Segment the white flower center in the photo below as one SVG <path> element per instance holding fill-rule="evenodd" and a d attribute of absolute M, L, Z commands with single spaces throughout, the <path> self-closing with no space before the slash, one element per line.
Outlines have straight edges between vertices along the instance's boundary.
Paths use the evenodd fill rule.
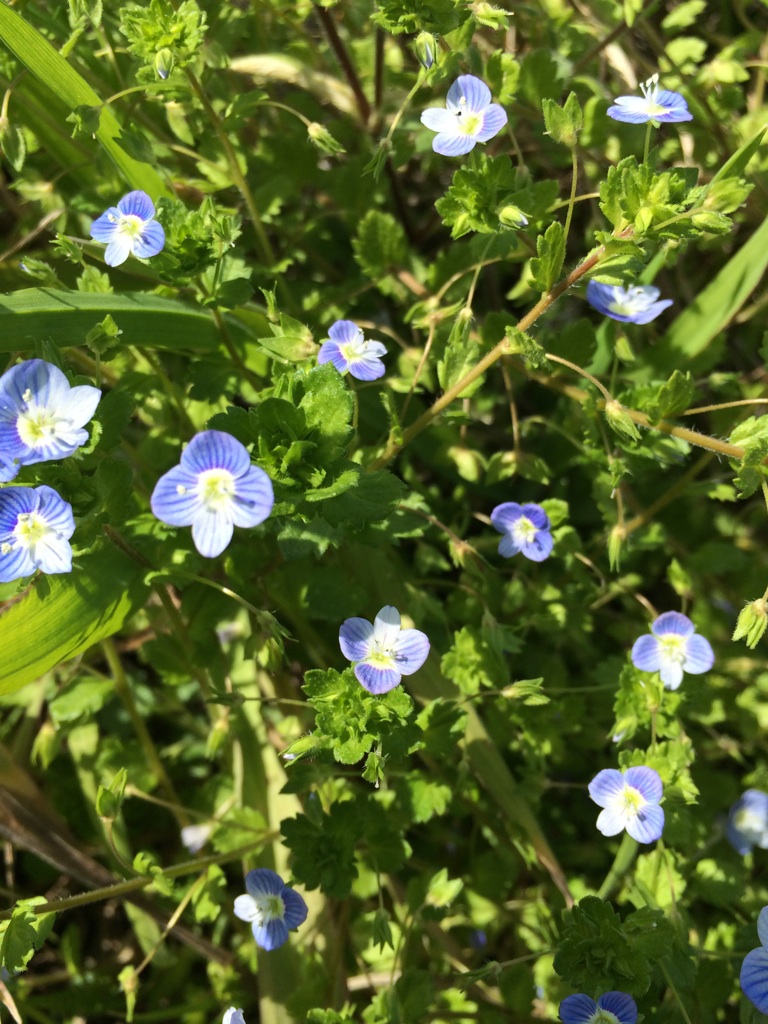
<path fill-rule="evenodd" d="M 659 643 L 661 647 L 661 654 L 663 659 L 671 663 L 683 665 L 686 659 L 686 654 L 687 638 L 678 634 L 664 634 L 658 637 Z"/>
<path fill-rule="evenodd" d="M 119 233 L 130 238 L 135 238 L 140 235 L 144 227 L 145 222 L 138 216 L 134 214 L 122 214 L 117 224 L 117 229 Z"/>
<path fill-rule="evenodd" d="M 589 1019 L 588 1024 L 620 1024 L 619 1018 L 611 1012 L 604 1009 L 598 1009 Z"/>
<path fill-rule="evenodd" d="M 34 551 L 37 544 L 44 541 L 48 537 L 56 533 L 40 515 L 34 512 L 19 514 L 13 533 L 17 543 L 21 547 L 30 550 L 34 559 Z M 8 547 L 11 551 L 13 546 L 12 542 Z M 2 553 L 8 553 L 5 549 Z M 4 543 L 3 548 L 7 547 Z"/>
<path fill-rule="evenodd" d="M 260 894 L 252 897 L 255 910 L 254 920 L 257 925 L 262 927 L 274 920 L 283 920 L 285 912 L 285 906 L 281 896 L 274 894 Z"/>
<path fill-rule="evenodd" d="M 229 506 L 235 495 L 235 479 L 232 473 L 225 469 L 211 469 L 200 472 L 197 482 L 197 494 L 208 510 L 212 512 L 221 512 Z"/>
<path fill-rule="evenodd" d="M 358 329 L 356 337 L 352 340 L 339 345 L 339 350 L 344 359 L 349 363 L 365 357 L 369 344 L 364 337 L 363 331 Z"/>
<path fill-rule="evenodd" d="M 659 76 L 656 74 L 640 86 L 642 93 L 646 100 L 646 113 L 650 116 L 660 116 L 667 113 L 669 109 L 658 102 L 658 98 L 659 88 L 658 84 Z"/>
<path fill-rule="evenodd" d="M 483 118 L 481 114 L 474 113 L 467 110 L 467 101 L 465 96 L 461 96 L 459 100 L 459 109 L 454 112 L 457 122 L 457 127 L 460 133 L 475 136 L 481 130 L 483 122 Z"/>
<path fill-rule="evenodd" d="M 519 545 L 527 544 L 535 539 L 538 529 L 532 521 L 526 516 L 522 516 L 514 522 L 511 530 L 514 541 Z"/>
<path fill-rule="evenodd" d="M 17 430 L 20 438 L 24 444 L 33 449 L 47 446 L 56 439 L 61 424 L 67 424 L 68 422 L 51 410 L 40 406 L 32 406 L 20 414 L 17 420 Z M 24 396 L 26 401 L 26 392 Z"/>
<path fill-rule="evenodd" d="M 613 301 L 608 304 L 608 308 L 613 312 L 621 315 L 630 317 L 646 310 L 653 300 L 642 286 L 634 286 L 624 289 L 616 286 L 613 291 Z"/>

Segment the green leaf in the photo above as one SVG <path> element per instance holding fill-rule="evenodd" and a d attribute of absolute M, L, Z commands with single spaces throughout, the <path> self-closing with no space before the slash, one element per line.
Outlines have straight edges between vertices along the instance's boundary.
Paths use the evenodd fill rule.
<path fill-rule="evenodd" d="M 100 106 L 101 114 L 95 137 L 111 158 L 131 188 L 144 190 L 155 199 L 163 195 L 170 196 L 170 191 L 155 168 L 133 157 L 122 144 L 123 129 L 116 118 L 111 107 L 101 105 L 101 98 L 86 81 L 48 41 L 45 37 L 5 3 L 0 3 L 0 39 L 8 48 L 28 69 L 37 78 L 73 111 L 80 106 Z"/>
<path fill-rule="evenodd" d="M 97 550 L 78 559 L 71 573 L 37 577 L 28 589 L 0 617 L 0 694 L 11 693 L 39 678 L 56 665 L 73 658 L 100 640 L 112 635 L 121 627 L 126 617 L 144 602 L 148 590 L 141 580 L 145 569 L 114 546 L 105 544 Z"/>
<path fill-rule="evenodd" d="M 717 172 L 710 183 L 710 187 L 724 179 L 731 177 L 738 177 L 742 175 L 750 161 L 760 147 L 764 135 L 767 129 L 763 127 L 756 132 L 754 136 L 741 146 L 723 165 Z"/>
<path fill-rule="evenodd" d="M 354 847 L 362 824 L 354 801 L 342 802 L 333 803 L 327 815 L 319 808 L 313 809 L 311 817 L 304 814 L 281 822 L 281 828 L 286 844 L 293 852 L 293 870 L 295 875 L 308 890 L 320 888 L 327 897 L 343 900 L 349 895 L 353 881 L 357 875 L 354 856 Z"/>
<path fill-rule="evenodd" d="M 537 238 L 537 248 L 538 258 L 534 258 L 530 261 L 530 265 L 532 278 L 531 283 L 533 287 L 544 293 L 548 293 L 558 279 L 563 265 L 565 254 L 565 239 L 563 225 L 555 220 L 547 229 L 545 233 Z"/>
<path fill-rule="evenodd" d="M 323 507 L 323 516 L 333 525 L 344 523 L 361 526 L 371 522 L 377 522 L 387 519 L 397 503 L 402 500 L 405 490 L 404 484 L 390 472 L 383 470 L 362 474 L 356 487 L 347 490 L 344 494 L 328 500 Z"/>
<path fill-rule="evenodd" d="M 661 386 L 654 400 L 644 407 L 651 421 L 655 423 L 659 420 L 674 417 L 686 410 L 690 405 L 695 392 L 695 384 L 689 371 L 683 374 L 680 370 L 675 370 L 669 380 Z"/>
<path fill-rule="evenodd" d="M 25 970 L 34 952 L 41 947 L 53 925 L 55 917 L 53 913 L 38 915 L 33 911 L 32 907 L 46 902 L 45 897 L 34 897 L 29 899 L 18 901 L 13 909 L 11 918 L 7 923 L 2 933 L 2 943 L 0 947 L 0 964 L 11 974 Z"/>
<path fill-rule="evenodd" d="M 648 352 L 647 361 L 655 370 L 670 373 L 681 364 L 702 354 L 718 333 L 728 325 L 758 285 L 768 265 L 768 217 L 752 236 L 695 299 L 679 315 L 659 343 Z"/>
<path fill-rule="evenodd" d="M 559 106 L 553 99 L 545 98 L 542 105 L 546 131 L 555 141 L 572 148 L 576 145 L 579 133 L 583 126 L 583 116 L 580 104 L 575 94 L 571 91 L 563 107 Z"/>
<path fill-rule="evenodd" d="M 19 125 L 7 122 L 0 122 L 0 146 L 6 159 L 17 173 L 22 172 L 26 156 L 27 149 L 24 134 Z"/>
<path fill-rule="evenodd" d="M 227 853 L 252 844 L 256 850 L 261 840 L 265 845 L 269 840 L 269 835 L 265 819 L 261 813 L 250 807 L 232 808 L 218 823 L 211 839 L 213 845 L 217 852 Z"/>
<path fill-rule="evenodd" d="M 192 899 L 192 903 L 194 910 L 195 919 L 199 924 L 213 923 L 218 917 L 225 899 L 227 885 L 226 878 L 222 870 L 217 865 L 212 865 L 207 870 L 204 883 L 201 888 L 197 889 Z"/>
<path fill-rule="evenodd" d="M 32 350 L 35 339 L 54 336 L 59 347 L 82 345 L 88 333 L 109 315 L 114 317 L 122 332 L 121 339 L 114 339 L 116 345 L 127 344 L 141 338 L 151 338 L 153 347 L 174 350 L 216 350 L 221 338 L 210 313 L 176 300 L 144 293 L 108 294 L 65 292 L 45 288 L 21 289 L 0 297 L 0 352 Z M 250 336 L 237 320 L 227 318 L 227 324 L 236 341 Z"/>
<path fill-rule="evenodd" d="M 403 227 L 391 214 L 370 210 L 358 225 L 357 234 L 353 242 L 353 248 L 356 259 L 366 276 L 377 284 L 386 293 L 393 290 L 392 272 L 408 265 L 409 259 L 409 247 Z"/>

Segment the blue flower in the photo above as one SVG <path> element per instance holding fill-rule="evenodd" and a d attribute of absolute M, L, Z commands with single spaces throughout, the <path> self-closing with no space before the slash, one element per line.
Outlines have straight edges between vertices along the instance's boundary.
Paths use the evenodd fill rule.
<path fill-rule="evenodd" d="M 231 1007 L 225 1011 L 222 1024 L 245 1024 L 245 1020 L 243 1014 L 242 1008 Z"/>
<path fill-rule="evenodd" d="M 318 364 L 332 363 L 340 373 L 348 372 L 355 378 L 366 381 L 373 381 L 383 376 L 386 368 L 380 358 L 386 354 L 387 350 L 383 343 L 366 340 L 361 329 L 353 321 L 337 320 L 329 330 L 330 340 L 323 343 L 318 354 Z"/>
<path fill-rule="evenodd" d="M 629 123 L 663 122 L 667 123 L 689 121 L 693 119 L 688 109 L 686 101 L 682 95 L 674 91 L 658 89 L 658 73 L 639 86 L 643 96 L 619 96 L 607 112 L 608 116 L 616 120 Z"/>
<path fill-rule="evenodd" d="M 740 975 L 740 985 L 745 995 L 762 1014 L 768 1014 L 768 905 L 759 912 L 757 928 L 761 946 L 751 951 L 746 955 L 742 964 Z"/>
<path fill-rule="evenodd" d="M 0 489 L 0 582 L 4 583 L 31 575 L 38 570 L 48 574 L 71 572 L 72 564 L 70 540 L 75 527 L 71 506 L 51 487 L 42 485 L 36 488 L 13 486 Z"/>
<path fill-rule="evenodd" d="M 463 75 L 450 87 L 446 99 L 446 108 L 429 108 L 422 113 L 421 122 L 431 130 L 438 133 L 432 143 L 433 151 L 446 156 L 458 156 L 470 152 L 477 142 L 485 143 L 498 134 L 507 122 L 507 114 L 500 105 L 491 103 L 491 90 L 479 79 L 471 75 Z"/>
<path fill-rule="evenodd" d="M 745 855 L 751 852 L 754 846 L 768 850 L 768 793 L 755 789 L 748 789 L 730 809 L 726 834 L 729 841 L 739 854 Z"/>
<path fill-rule="evenodd" d="M 675 690 L 680 686 L 684 673 L 701 674 L 711 669 L 714 662 L 714 654 L 710 643 L 702 636 L 695 633 L 695 627 L 689 618 L 679 612 L 669 612 L 661 615 L 651 625 L 652 635 L 645 635 L 637 640 L 632 647 L 631 659 L 635 667 L 643 671 L 653 672 L 658 671 L 666 689 Z"/>
<path fill-rule="evenodd" d="M 269 869 L 261 868 L 249 871 L 245 877 L 246 893 L 237 897 L 234 902 L 234 912 L 238 918 L 251 924 L 254 937 L 258 945 L 267 950 L 272 950 L 281 946 L 288 940 L 290 930 L 298 928 L 306 919 L 308 911 L 305 901 L 299 894 L 285 884 L 277 873 Z"/>
<path fill-rule="evenodd" d="M 631 286 L 625 287 L 600 283 L 591 279 L 587 286 L 586 295 L 587 301 L 601 313 L 617 321 L 638 324 L 646 324 L 652 321 L 665 309 L 673 304 L 673 300 L 658 300 L 660 290 L 653 286 Z"/>
<path fill-rule="evenodd" d="M 549 518 L 541 506 L 531 503 L 523 505 L 513 502 L 506 502 L 494 508 L 490 518 L 495 529 L 504 535 L 499 543 L 498 552 L 503 557 L 509 557 L 521 553 L 528 559 L 539 562 L 544 560 L 551 554 L 553 547 Z"/>
<path fill-rule="evenodd" d="M 355 664 L 354 670 L 356 678 L 367 691 L 376 695 L 388 692 L 399 684 L 403 675 L 411 675 L 423 665 L 429 653 L 430 645 L 428 637 L 421 631 L 414 629 L 401 629 L 401 615 L 394 606 L 385 606 L 378 612 L 373 623 L 360 617 L 347 618 L 340 627 L 339 636 L 340 647 L 345 657 Z"/>
<path fill-rule="evenodd" d="M 95 240 L 107 244 L 104 261 L 110 266 L 119 266 L 132 254 L 140 258 L 149 258 L 161 252 L 165 243 L 164 229 L 155 219 L 155 208 L 150 198 L 145 192 L 138 190 L 129 193 L 92 223 L 90 233 Z"/>
<path fill-rule="evenodd" d="M 659 805 L 663 792 L 661 778 L 654 769 L 644 766 L 628 768 L 624 773 L 615 769 L 605 769 L 599 772 L 588 786 L 590 798 L 603 809 L 597 819 L 597 829 L 605 836 L 613 836 L 625 829 L 632 838 L 641 843 L 651 843 L 660 838 L 664 825 L 664 811 Z"/>
<path fill-rule="evenodd" d="M 54 365 L 39 359 L 32 359 L 13 366 L 0 379 L 0 481 L 7 482 L 17 475 L 19 466 L 67 457 L 88 441 L 88 433 L 83 427 L 92 417 L 101 398 L 101 390 L 89 385 L 70 386 L 64 373 Z"/>
<path fill-rule="evenodd" d="M 559 1015 L 563 1024 L 637 1024 L 638 1010 L 634 999 L 625 993 L 614 991 L 602 994 L 596 1001 L 583 994 L 572 995 L 563 1000 L 559 1008 Z"/>
<path fill-rule="evenodd" d="M 158 480 L 151 497 L 151 508 L 156 518 L 173 526 L 192 526 L 193 541 L 200 554 L 206 557 L 217 557 L 231 542 L 234 526 L 251 527 L 261 524 L 269 515 L 274 503 L 272 483 L 264 471 L 251 465 L 250 457 L 244 446 L 229 434 L 213 429 L 196 434 L 182 454 L 180 465 L 170 470 Z"/>

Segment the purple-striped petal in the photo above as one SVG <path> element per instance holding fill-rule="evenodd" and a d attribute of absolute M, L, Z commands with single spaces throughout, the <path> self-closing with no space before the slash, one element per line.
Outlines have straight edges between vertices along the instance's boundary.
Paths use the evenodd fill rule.
<path fill-rule="evenodd" d="M 493 527 L 500 532 L 505 532 L 524 514 L 522 506 L 515 502 L 507 502 L 495 507 L 492 511 L 490 516 Z"/>
<path fill-rule="evenodd" d="M 335 341 L 325 341 L 319 350 L 317 360 L 319 365 L 331 362 L 341 374 L 349 370 L 349 362 L 339 349 L 339 344 Z"/>
<path fill-rule="evenodd" d="M 153 513 L 159 520 L 173 526 L 190 526 L 203 506 L 197 491 L 197 475 L 192 473 L 182 466 L 176 466 L 158 479 L 150 499 L 150 506 Z"/>
<path fill-rule="evenodd" d="M 492 104 L 484 111 L 482 127 L 475 136 L 478 142 L 487 142 L 498 134 L 504 127 L 507 124 L 508 118 L 506 113 L 502 107 L 496 104 Z"/>
<path fill-rule="evenodd" d="M 693 634 L 695 630 L 694 624 L 688 617 L 678 612 L 667 612 L 658 617 L 651 626 L 652 632 L 657 636 L 662 636 L 666 634 L 673 634 L 685 637 Z"/>
<path fill-rule="evenodd" d="M 329 329 L 328 334 L 331 339 L 338 344 L 346 344 L 356 341 L 360 333 L 360 329 L 354 322 L 347 320 L 337 320 Z"/>
<path fill-rule="evenodd" d="M 512 557 L 520 553 L 521 546 L 511 533 L 507 533 L 501 539 L 498 546 L 498 553 L 504 558 Z"/>
<path fill-rule="evenodd" d="M 763 946 L 753 950 L 746 955 L 742 964 L 740 975 L 740 985 L 745 995 L 761 1013 L 768 1014 L 768 950 Z"/>
<path fill-rule="evenodd" d="M 388 692 L 397 686 L 401 680 L 401 673 L 392 668 L 371 664 L 366 661 L 362 661 L 356 665 L 354 670 L 356 678 L 367 691 L 375 695 L 379 695 Z"/>
<path fill-rule="evenodd" d="M 559 1015 L 563 1024 L 590 1024 L 598 1008 L 597 1004 L 594 1000 L 583 994 L 575 994 L 564 998 L 559 1007 Z"/>
<path fill-rule="evenodd" d="M 233 522 L 226 512 L 212 510 L 202 506 L 198 512 L 192 524 L 192 539 L 198 552 L 205 557 L 211 558 L 216 557 L 224 551 L 231 541 L 233 534 Z"/>
<path fill-rule="evenodd" d="M 402 629 L 392 645 L 397 670 L 403 675 L 408 675 L 412 674 L 422 667 L 428 656 L 430 649 L 430 642 L 425 633 L 416 629 Z"/>
<path fill-rule="evenodd" d="M 111 207 L 91 224 L 89 231 L 92 238 L 97 241 L 105 244 L 111 241 L 117 229 L 117 224 L 121 215 L 119 210 L 115 207 Z"/>
<path fill-rule="evenodd" d="M 530 560 L 537 562 L 543 561 L 551 554 L 553 547 L 553 539 L 550 533 L 544 531 L 540 531 L 532 538 L 524 541 L 521 545 L 520 550 L 523 555 Z"/>
<path fill-rule="evenodd" d="M 549 530 L 551 525 L 548 515 L 541 506 L 533 503 L 528 503 L 523 505 L 521 510 L 523 515 L 527 518 L 540 530 Z"/>
<path fill-rule="evenodd" d="M 598 806 L 605 807 L 609 801 L 622 793 L 624 789 L 624 778 L 621 772 L 615 769 L 603 769 L 593 778 L 588 787 L 588 791 L 591 798 Z"/>
<path fill-rule="evenodd" d="M 627 833 L 638 842 L 645 843 L 653 843 L 661 837 L 664 825 L 664 810 L 656 804 L 652 804 L 643 808 L 634 816 L 628 819 L 625 826 Z"/>
<path fill-rule="evenodd" d="M 207 430 L 197 434 L 189 443 L 181 455 L 181 465 L 191 472 L 197 474 L 212 469 L 224 469 L 236 477 L 246 473 L 250 466 L 250 457 L 245 447 L 230 434 L 216 430 Z"/>
<path fill-rule="evenodd" d="M 150 258 L 160 253 L 165 246 L 165 233 L 163 227 L 156 221 L 151 221 L 145 225 L 135 238 L 133 244 L 133 254 L 139 258 Z"/>
<path fill-rule="evenodd" d="M 631 659 L 634 666 L 643 671 L 653 672 L 659 669 L 661 662 L 661 647 L 658 639 L 649 633 L 638 639 L 633 645 L 631 652 Z"/>
<path fill-rule="evenodd" d="M 245 877 L 245 883 L 246 891 L 252 896 L 265 896 L 281 895 L 285 885 L 281 876 L 271 869 L 263 868 L 249 870 Z"/>
<path fill-rule="evenodd" d="M 270 514 L 274 505 L 274 494 L 272 482 L 267 474 L 261 468 L 249 465 L 245 473 L 237 477 L 235 482 L 236 490 L 230 508 L 232 520 L 237 527 L 253 527 L 262 523 Z"/>
<path fill-rule="evenodd" d="M 140 190 L 135 190 L 122 197 L 117 204 L 117 208 L 120 214 L 124 216 L 135 216 L 144 221 L 152 220 L 155 214 L 155 208 L 149 196 L 144 192 Z"/>
<path fill-rule="evenodd" d="M 710 670 L 714 664 L 715 656 L 710 643 L 706 638 L 698 634 L 694 634 L 688 638 L 685 648 L 685 660 L 683 664 L 684 671 L 693 674 L 701 674 Z"/>
<path fill-rule="evenodd" d="M 289 931 L 285 922 L 280 919 L 273 919 L 262 925 L 252 924 L 252 931 L 257 944 L 268 951 L 278 948 L 287 942 L 289 937 Z"/>
<path fill-rule="evenodd" d="M 351 359 L 348 364 L 348 368 L 351 375 L 357 379 L 369 382 L 380 378 L 386 373 L 386 367 L 382 361 L 374 356 L 366 354 L 360 357 Z"/>
<path fill-rule="evenodd" d="M 636 1024 L 638 1016 L 638 1009 L 634 999 L 630 995 L 616 991 L 612 991 L 602 994 L 597 1001 L 598 1008 L 605 1010 L 615 1016 L 620 1024 Z"/>
<path fill-rule="evenodd" d="M 398 609 L 393 606 L 384 606 L 376 615 L 373 626 L 374 632 L 374 640 L 383 650 L 391 651 L 396 643 L 401 627 L 401 617 Z"/>
<path fill-rule="evenodd" d="M 456 156 L 463 155 L 471 151 L 476 145 L 476 138 L 470 135 L 462 133 L 450 134 L 446 132 L 442 132 L 433 139 L 432 146 L 433 151 L 441 155 L 448 156 Z"/>
<path fill-rule="evenodd" d="M 340 627 L 339 636 L 339 643 L 344 657 L 353 662 L 361 661 L 370 654 L 374 633 L 374 625 L 365 619 L 360 617 L 352 617 L 345 620 Z"/>
<path fill-rule="evenodd" d="M 109 242 L 105 251 L 104 258 L 105 262 L 108 266 L 115 267 L 120 265 L 126 261 L 132 250 L 133 240 L 124 233 L 115 233 Z"/>
<path fill-rule="evenodd" d="M 757 926 L 758 936 L 763 947 L 768 947 L 768 907 L 763 907 L 758 917 Z"/>
<path fill-rule="evenodd" d="M 661 800 L 663 793 L 663 785 L 658 772 L 648 766 L 637 766 L 628 768 L 624 774 L 624 782 L 641 793 L 645 800 L 651 803 L 657 803 Z"/>
<path fill-rule="evenodd" d="M 454 109 L 465 109 L 474 114 L 482 113 L 491 103 L 491 92 L 487 85 L 475 76 L 469 75 L 462 75 L 451 85 L 446 98 L 446 104 L 449 110 Z M 461 103 L 463 98 L 466 103 Z"/>
<path fill-rule="evenodd" d="M 308 908 L 306 903 L 302 896 L 294 890 L 286 886 L 282 891 L 282 897 L 285 907 L 284 920 L 289 930 L 297 928 L 306 920 L 308 913 Z"/>

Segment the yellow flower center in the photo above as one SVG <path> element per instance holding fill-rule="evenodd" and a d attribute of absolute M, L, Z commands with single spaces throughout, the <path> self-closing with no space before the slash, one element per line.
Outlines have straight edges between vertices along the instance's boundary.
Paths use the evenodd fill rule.
<path fill-rule="evenodd" d="M 31 448 L 43 447 L 55 438 L 60 420 L 58 416 L 49 410 L 44 408 L 33 407 L 28 409 L 19 416 L 17 422 L 17 431 L 22 442 Z"/>
<path fill-rule="evenodd" d="M 210 511 L 219 512 L 226 508 L 231 502 L 235 493 L 235 481 L 232 473 L 224 469 L 212 469 L 201 472 L 198 478 L 197 493 L 202 501 Z"/>
<path fill-rule="evenodd" d="M 19 514 L 13 533 L 22 547 L 32 548 L 48 535 L 54 532 L 43 519 L 35 512 Z"/>

